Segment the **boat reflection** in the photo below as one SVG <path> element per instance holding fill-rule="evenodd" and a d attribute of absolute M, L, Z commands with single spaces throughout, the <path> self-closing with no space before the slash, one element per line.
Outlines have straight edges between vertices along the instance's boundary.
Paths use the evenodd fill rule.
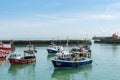
<path fill-rule="evenodd" d="M 49 59 L 56 56 L 56 54 L 50 54 L 46 57 Z"/>
<path fill-rule="evenodd" d="M 35 65 L 37 64 L 33 63 L 29 63 L 29 64 L 15 65 L 10 65 L 9 70 L 8 68 L 8 73 L 11 73 L 13 75 L 21 75 L 22 73 L 26 73 L 27 76 L 28 75 L 32 73 L 33 74 L 35 70 Z M 26 71 L 27 71 L 28 72 L 26 72 Z"/>
<path fill-rule="evenodd" d="M 78 75 L 80 79 L 80 76 L 83 77 L 87 78 L 89 76 L 89 73 L 92 68 L 92 65 L 86 65 L 86 66 L 83 66 L 79 68 L 69 68 L 67 69 L 65 68 L 65 69 L 62 68 L 61 69 L 55 69 L 52 75 L 52 78 L 53 80 L 55 79 L 55 80 L 75 80 L 74 78 L 77 78 L 73 76 Z M 82 74 L 80 75 L 80 74 Z M 79 80 L 79 79 L 78 80 Z"/>
<path fill-rule="evenodd" d="M 3 64 L 7 64 L 7 60 L 5 59 L 0 59 L 0 65 Z"/>

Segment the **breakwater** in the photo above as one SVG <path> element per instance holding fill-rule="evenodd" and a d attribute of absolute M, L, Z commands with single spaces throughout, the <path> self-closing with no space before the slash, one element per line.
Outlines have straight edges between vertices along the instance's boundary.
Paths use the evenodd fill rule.
<path fill-rule="evenodd" d="M 48 45 L 52 42 L 54 42 L 56 44 L 66 45 L 67 44 L 67 40 L 53 40 L 55 41 L 51 40 L 0 40 L 1 41 L 4 43 L 8 43 L 13 42 L 14 45 L 26 45 L 32 43 L 30 44 L 41 45 Z M 93 43 L 89 40 L 68 40 L 68 44 L 77 44 L 75 45 L 79 44 L 83 44 L 84 43 L 89 44 Z"/>
<path fill-rule="evenodd" d="M 120 44 L 120 37 L 116 38 L 110 37 L 99 37 L 95 39 L 93 40 L 95 40 L 94 43 L 99 43 L 112 44 Z"/>

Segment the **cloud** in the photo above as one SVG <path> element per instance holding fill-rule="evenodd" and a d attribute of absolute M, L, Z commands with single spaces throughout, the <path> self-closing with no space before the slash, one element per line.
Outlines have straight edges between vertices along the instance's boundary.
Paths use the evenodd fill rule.
<path fill-rule="evenodd" d="M 29 38 L 34 36 L 34 38 L 39 38 L 44 36 L 45 37 L 50 37 L 50 38 L 54 36 L 55 37 L 59 36 L 61 37 L 66 36 L 64 37 L 69 36 L 75 38 L 76 36 L 76 38 L 80 36 L 80 38 L 83 34 L 85 38 L 87 34 L 90 35 L 97 34 L 101 34 L 107 32 L 112 33 L 112 31 L 106 29 L 106 27 L 103 23 L 104 30 L 103 28 L 104 31 L 98 30 L 94 30 L 98 28 L 95 27 L 100 27 L 101 25 L 96 26 L 97 23 L 94 21 L 99 20 L 101 22 L 103 20 L 107 20 L 109 22 L 111 20 L 116 20 L 120 19 L 120 15 L 118 14 L 86 14 L 76 13 L 73 13 L 69 14 L 39 14 L 35 14 L 24 17 L 7 20 L 0 22 L 2 24 L 0 25 L 3 31 L 0 31 L 5 34 L 6 34 L 7 31 L 7 34 L 10 34 L 9 36 L 7 35 L 5 36 L 7 37 L 12 36 L 10 37 L 14 36 L 18 37 L 18 36 L 26 38 Z M 3 30 L 7 28 L 6 32 Z M 14 34 L 15 33 L 17 34 Z"/>
<path fill-rule="evenodd" d="M 55 15 L 57 14 L 53 15 L 36 15 L 40 18 L 44 20 L 42 21 L 46 20 L 46 23 L 48 21 L 49 22 L 53 22 L 59 24 L 57 23 L 70 24 L 78 23 L 82 22 L 80 23 L 88 21 L 91 20 L 89 21 L 94 20 L 100 20 L 98 19 L 109 20 L 116 19 L 117 18 L 118 20 L 119 17 L 115 15 L 109 14 L 84 14 L 76 13 L 78 14 L 75 13 L 73 14 L 66 15 L 68 14 L 64 15 L 66 14 L 62 15 Z"/>
<path fill-rule="evenodd" d="M 91 19 L 99 19 L 97 20 L 101 19 L 106 20 L 111 20 L 116 18 L 116 16 L 115 15 L 107 14 L 96 14 L 98 15 L 94 14 L 96 15 L 91 15 Z"/>
<path fill-rule="evenodd" d="M 116 2 L 118 3 L 113 3 L 109 6 L 116 8 L 120 8 L 120 2 Z"/>
<path fill-rule="evenodd" d="M 83 14 L 77 13 L 74 13 L 70 14 L 67 15 L 67 14 L 62 15 L 62 14 L 38 14 L 30 15 L 23 18 L 24 17 L 18 18 L 7 20 L 1 20 L 1 26 L 6 27 L 4 26 L 9 27 L 9 26 L 12 27 L 17 27 L 22 29 L 25 28 L 25 29 L 35 27 L 33 28 L 52 27 L 56 27 L 61 25 L 64 26 L 70 26 L 86 24 L 86 22 L 91 22 L 91 21 L 93 22 L 97 20 L 116 20 L 120 19 L 120 15 L 118 14 Z"/>
<path fill-rule="evenodd" d="M 1 20 L 1 25 L 5 27 L 5 26 L 9 27 L 8 26 L 14 27 L 18 27 L 22 28 L 22 27 L 26 28 L 35 27 L 35 28 L 40 27 L 49 27 L 47 26 L 52 27 L 58 26 L 60 25 L 69 26 L 73 25 L 71 26 L 78 24 L 78 25 L 82 24 L 86 24 L 84 23 L 98 20 L 102 20 L 100 21 L 105 20 L 109 21 L 112 20 L 110 21 L 114 20 L 118 20 L 120 19 L 120 15 L 118 14 L 103 14 L 105 13 L 99 14 L 86 14 L 76 13 L 73 13 L 69 14 L 33 14 L 25 17 L 25 16 L 23 17 L 15 18 L 7 20 Z"/>

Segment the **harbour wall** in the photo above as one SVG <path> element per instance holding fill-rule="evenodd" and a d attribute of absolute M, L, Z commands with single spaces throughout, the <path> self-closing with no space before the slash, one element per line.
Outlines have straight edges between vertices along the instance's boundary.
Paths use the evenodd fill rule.
<path fill-rule="evenodd" d="M 112 44 L 120 44 L 120 37 L 116 38 L 110 37 L 105 37 L 103 38 L 104 37 L 101 38 L 97 39 L 99 38 L 94 39 L 94 43 L 99 43 Z"/>
<path fill-rule="evenodd" d="M 1 40 L 0 41 L 2 41 L 2 42 L 7 44 L 8 43 L 13 42 L 14 45 L 27 45 L 31 43 L 31 44 L 38 45 L 48 45 L 52 43 L 50 42 L 55 42 L 53 43 L 61 45 L 66 45 L 67 44 L 67 40 L 53 40 L 55 41 L 51 40 Z M 68 40 L 68 44 L 77 44 L 75 45 L 80 44 L 84 44 L 84 43 L 88 44 L 92 44 L 93 43 L 89 40 Z"/>

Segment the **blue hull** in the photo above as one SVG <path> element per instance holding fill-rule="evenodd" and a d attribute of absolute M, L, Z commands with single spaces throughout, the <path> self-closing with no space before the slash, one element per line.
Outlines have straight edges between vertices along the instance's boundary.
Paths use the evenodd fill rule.
<path fill-rule="evenodd" d="M 47 49 L 48 53 L 57 53 L 59 51 L 55 50 Z"/>
<path fill-rule="evenodd" d="M 60 61 L 52 60 L 52 62 L 55 68 L 56 67 L 79 67 L 83 65 L 87 65 L 92 63 L 92 60 L 84 61 Z"/>

